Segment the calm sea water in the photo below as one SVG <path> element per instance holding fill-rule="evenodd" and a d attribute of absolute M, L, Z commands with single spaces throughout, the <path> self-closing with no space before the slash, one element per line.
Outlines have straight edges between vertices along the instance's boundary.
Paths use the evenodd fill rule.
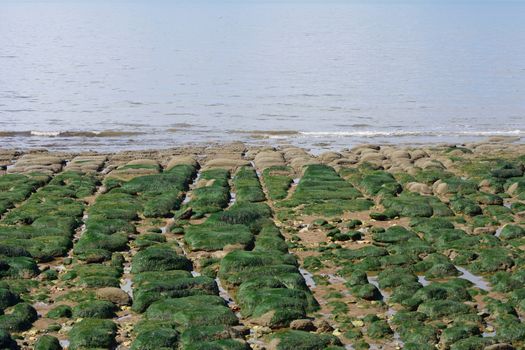
<path fill-rule="evenodd" d="M 309 146 L 343 147 L 363 142 L 417 143 L 473 141 L 493 135 L 525 136 L 525 2 L 471 1 L 354 2 L 350 1 L 185 1 L 138 0 L 134 1 L 44 1 L 0 0 L 0 141 L 2 147 L 48 147 L 58 149 L 107 149 L 169 147 L 185 143 L 240 140 L 252 142 L 291 143 Z"/>

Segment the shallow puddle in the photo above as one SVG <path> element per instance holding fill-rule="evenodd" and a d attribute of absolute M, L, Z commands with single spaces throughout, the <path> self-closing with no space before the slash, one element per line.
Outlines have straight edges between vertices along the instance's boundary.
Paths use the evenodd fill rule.
<path fill-rule="evenodd" d="M 125 292 L 131 297 L 133 297 L 133 295 L 132 280 L 129 278 L 125 278 L 124 280 L 123 278 L 121 285 L 120 283 L 120 288 Z"/>
<path fill-rule="evenodd" d="M 132 315 L 128 314 L 129 315 L 125 315 L 117 318 L 117 322 L 121 322 L 132 318 Z"/>
<path fill-rule="evenodd" d="M 418 281 L 423 287 L 426 286 L 430 285 L 431 282 L 427 280 L 425 276 L 421 275 L 418 275 Z"/>
<path fill-rule="evenodd" d="M 387 301 L 390 295 L 389 293 L 383 290 L 379 287 L 378 278 L 377 276 L 367 276 L 369 283 L 375 286 L 379 291 L 382 296 L 383 301 Z"/>
<path fill-rule="evenodd" d="M 235 205 L 236 199 L 236 194 L 234 192 L 230 192 L 230 199 L 229 204 L 230 208 L 234 203 Z"/>
<path fill-rule="evenodd" d="M 484 278 L 480 276 L 475 275 L 471 273 L 467 270 L 459 266 L 454 266 L 463 274 L 457 277 L 463 279 L 470 281 L 478 288 L 486 291 L 490 291 L 490 286 L 488 282 L 484 280 Z"/>
<path fill-rule="evenodd" d="M 347 282 L 346 279 L 343 278 L 339 276 L 337 276 L 333 274 L 321 274 L 321 276 L 326 277 L 328 277 L 328 280 L 330 284 L 339 284 L 343 283 L 343 284 Z"/>
<path fill-rule="evenodd" d="M 316 287 L 316 284 L 313 278 L 313 274 L 306 270 L 301 268 L 298 269 L 305 280 L 307 286 L 312 289 Z"/>
<path fill-rule="evenodd" d="M 227 302 L 228 306 L 235 305 L 236 305 L 233 299 L 227 290 L 222 287 L 221 283 L 219 278 L 216 278 L 215 280 L 217 284 L 219 291 L 219 296 L 225 300 Z"/>

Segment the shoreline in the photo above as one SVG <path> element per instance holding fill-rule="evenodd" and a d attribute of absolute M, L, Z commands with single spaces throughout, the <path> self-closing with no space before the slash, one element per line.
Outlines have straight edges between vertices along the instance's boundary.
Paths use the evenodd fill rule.
<path fill-rule="evenodd" d="M 525 149 L 525 138 L 499 136 L 487 138 L 483 141 L 463 143 L 430 142 L 424 143 L 362 143 L 340 148 L 330 147 L 321 147 L 324 145 L 316 145 L 319 147 L 304 147 L 286 143 L 280 144 L 254 144 L 242 141 L 232 142 L 206 142 L 187 143 L 180 146 L 150 148 L 146 147 L 134 149 L 104 150 L 97 151 L 89 148 L 85 150 L 69 149 L 58 150 L 53 147 L 34 147 L 22 148 L 0 147 L 0 168 L 7 166 L 20 157 L 26 154 L 42 154 L 59 155 L 69 157 L 93 155 L 121 157 L 125 158 L 147 156 L 167 157 L 177 155 L 191 155 L 198 156 L 203 154 L 208 150 L 221 149 L 224 153 L 235 152 L 241 150 L 253 152 L 272 149 L 277 151 L 290 148 L 302 149 L 313 157 L 321 157 L 325 153 L 339 153 L 344 154 L 363 147 L 376 148 L 383 148 L 401 150 L 454 148 L 465 148 L 475 150 L 481 150 L 481 153 L 489 153 L 493 150 L 505 153 L 517 151 L 522 153 Z M 7 162 L 9 158 L 11 162 Z"/>
<path fill-rule="evenodd" d="M 183 126 L 179 128 L 140 130 L 65 131 L 0 131 L 0 140 L 4 148 L 23 150 L 45 149 L 53 151 L 81 153 L 87 151 L 105 153 L 113 153 L 131 150 L 136 151 L 156 150 L 190 146 L 194 147 L 213 146 L 241 142 L 251 147 L 283 147 L 292 146 L 310 149 L 317 154 L 326 151 L 337 151 L 363 144 L 374 144 L 404 147 L 446 144 L 473 144 L 489 142 L 525 143 L 525 134 L 521 130 L 507 131 L 441 131 L 437 130 L 419 131 L 400 130 L 386 131 L 376 130 L 330 131 L 264 130 L 244 130 L 214 131 L 205 129 L 199 130 L 198 126 Z"/>

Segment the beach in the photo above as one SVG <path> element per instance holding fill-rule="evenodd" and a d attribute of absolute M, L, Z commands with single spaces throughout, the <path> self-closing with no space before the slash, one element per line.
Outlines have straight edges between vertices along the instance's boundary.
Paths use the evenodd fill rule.
<path fill-rule="evenodd" d="M 157 150 L 110 152 L 0 151 L 0 292 L 2 296 L 0 325 L 1 347 L 28 349 L 141 349 L 154 348 L 289 349 L 299 345 L 314 349 L 514 349 L 524 345 L 525 333 L 521 319 L 525 312 L 522 283 L 525 236 L 525 145 L 514 139 L 494 138 L 477 143 L 412 146 L 365 144 L 341 150 L 316 153 L 294 146 L 259 147 L 239 142 Z"/>

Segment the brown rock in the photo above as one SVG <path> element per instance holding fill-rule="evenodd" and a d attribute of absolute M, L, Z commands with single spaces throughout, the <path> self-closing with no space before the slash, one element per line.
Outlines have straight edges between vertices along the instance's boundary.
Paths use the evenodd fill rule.
<path fill-rule="evenodd" d="M 98 299 L 103 300 L 109 301 L 119 306 L 124 306 L 130 304 L 130 296 L 126 292 L 119 288 L 113 287 L 104 287 L 106 288 L 101 288 L 96 291 L 96 295 Z"/>
<path fill-rule="evenodd" d="M 424 195 L 431 195 L 432 193 L 432 189 L 427 185 L 423 183 L 413 182 L 411 182 L 406 184 L 406 188 L 408 191 L 418 193 Z"/>
<path fill-rule="evenodd" d="M 325 320 L 321 320 L 316 320 L 314 321 L 314 325 L 317 330 L 317 332 L 324 333 L 328 333 L 333 331 L 333 327 Z"/>
<path fill-rule="evenodd" d="M 506 343 L 498 343 L 500 344 L 495 344 L 485 347 L 484 350 L 512 350 L 516 349 L 511 345 Z"/>
<path fill-rule="evenodd" d="M 290 328 L 292 329 L 306 331 L 314 331 L 316 328 L 313 323 L 310 319 L 299 319 L 292 321 L 290 324 Z"/>

